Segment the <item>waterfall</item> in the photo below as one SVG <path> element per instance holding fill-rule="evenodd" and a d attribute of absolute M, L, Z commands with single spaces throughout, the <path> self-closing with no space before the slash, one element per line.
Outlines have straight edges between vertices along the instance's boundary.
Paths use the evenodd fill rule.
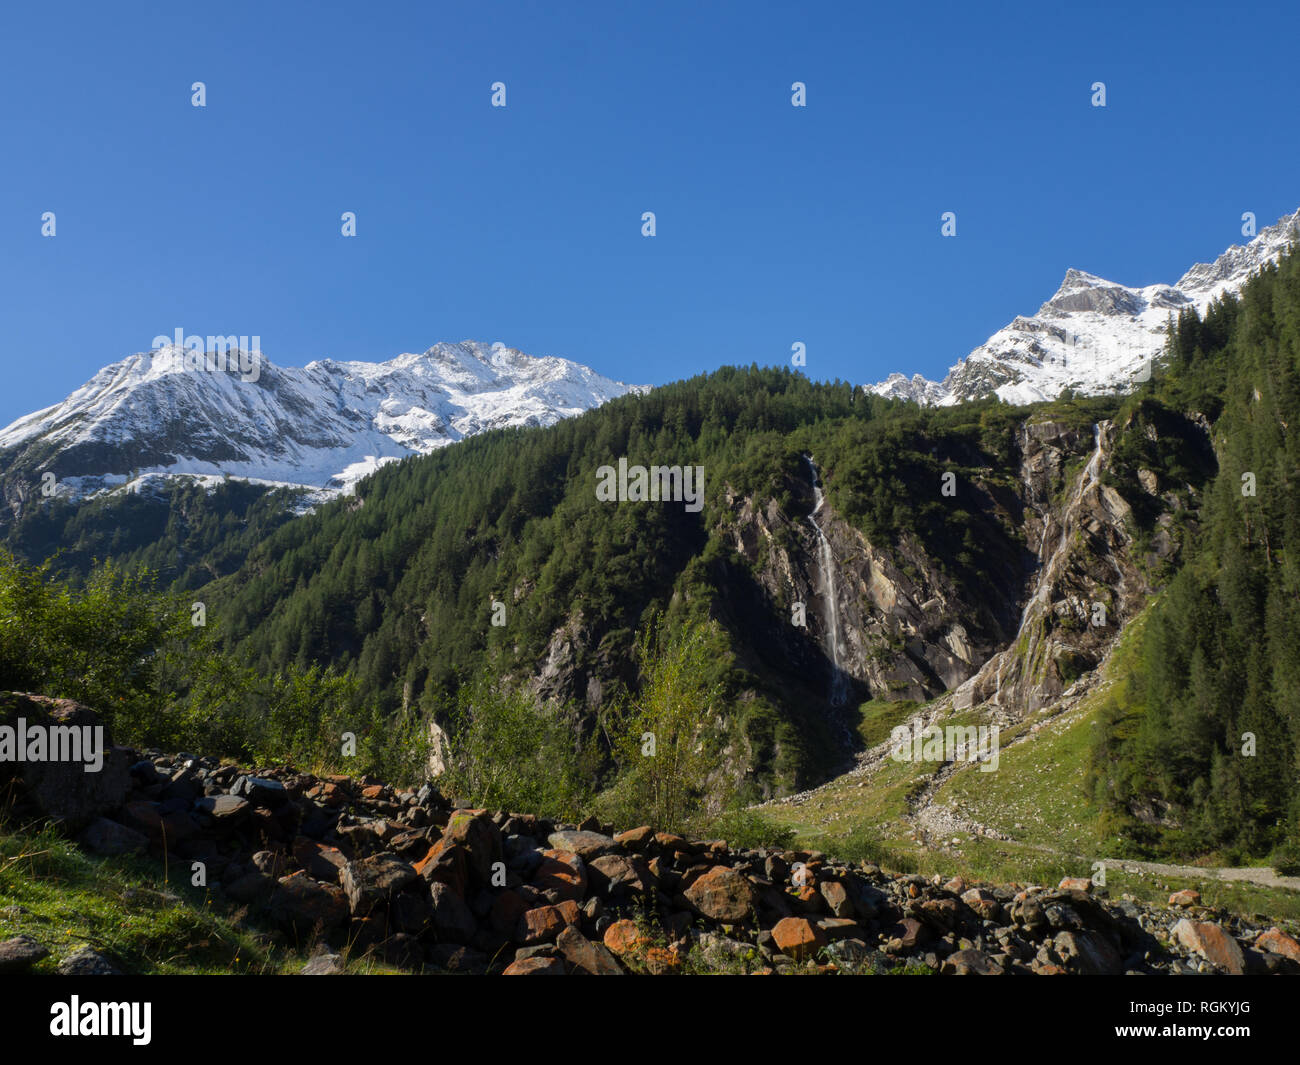
<path fill-rule="evenodd" d="M 846 703 L 848 695 L 847 677 L 841 665 L 844 651 L 840 630 L 836 592 L 834 558 L 829 541 L 816 518 L 824 503 L 824 494 L 818 483 L 818 470 L 810 455 L 805 455 L 804 459 L 808 466 L 814 495 L 814 509 L 807 519 L 818 537 L 820 559 L 818 578 L 824 606 L 824 623 L 829 639 L 829 647 L 832 663 L 830 702 L 832 706 L 841 706 Z"/>

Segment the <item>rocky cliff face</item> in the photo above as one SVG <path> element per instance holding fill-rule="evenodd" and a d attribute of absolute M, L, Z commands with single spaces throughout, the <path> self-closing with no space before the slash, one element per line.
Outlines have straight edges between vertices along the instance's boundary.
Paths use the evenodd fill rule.
<path fill-rule="evenodd" d="M 957 593 L 951 580 L 910 536 L 887 550 L 876 546 L 825 504 L 819 516 L 835 568 L 834 602 L 829 602 L 817 534 L 806 520 L 785 514 L 772 500 L 763 508 L 750 499 L 734 499 L 733 547 L 756 567 L 759 583 L 790 624 L 791 638 L 809 641 L 819 649 L 827 697 L 834 687 L 833 658 L 828 648 L 832 608 L 838 623 L 842 651 L 838 667 L 849 677 L 858 698 L 927 699 L 968 678 L 997 645 L 997 634 L 987 632 Z M 796 604 L 802 604 L 803 627 L 793 622 Z"/>
<path fill-rule="evenodd" d="M 1081 471 L 1070 468 L 1070 458 L 1081 455 L 1081 433 L 1050 422 L 1023 426 L 1021 473 L 1026 499 L 1026 535 L 1038 561 L 1014 641 L 983 664 L 978 673 L 954 691 L 953 707 L 959 709 L 987 702 L 1013 717 L 1031 712 L 1060 696 L 1075 680 L 1096 667 L 1124 624 L 1140 611 L 1151 591 L 1135 556 L 1130 507 L 1116 490 L 1101 482 L 1108 448 L 1114 443 L 1115 427 L 1107 421 L 1094 427 L 1090 452 Z M 1054 495 L 1051 487 L 1064 479 L 1064 495 Z"/>
<path fill-rule="evenodd" d="M 1006 542 L 998 546 L 1002 569 L 998 576 L 965 585 L 953 576 L 952 559 L 932 557 L 921 538 L 909 531 L 894 543 L 875 543 L 821 495 L 815 464 L 808 458 L 810 477 L 786 483 L 786 503 L 727 490 L 709 521 L 709 536 L 730 550 L 713 565 L 711 614 L 730 635 L 739 668 L 754 678 L 754 694 L 769 697 L 812 756 L 798 775 L 825 773 L 854 753 L 860 704 L 870 700 L 926 702 L 930 715 L 975 709 L 1009 722 L 1083 689 L 1127 622 L 1140 612 L 1154 588 L 1150 574 L 1177 549 L 1178 530 L 1169 520 L 1180 499 L 1153 469 L 1131 470 L 1121 482 L 1114 472 L 1117 445 L 1125 435 L 1204 434 L 1196 418 L 1174 418 L 1171 427 L 1132 417 L 1124 424 L 1028 420 L 1016 431 L 1016 479 L 966 485 L 975 506 L 997 511 Z M 612 687 L 636 685 L 635 668 L 577 603 L 527 677 L 539 698 L 599 709 Z M 774 759 L 771 750 L 756 753 L 752 738 L 736 734 L 730 764 L 733 784 Z M 1127 494 L 1158 515 L 1142 538 Z"/>
<path fill-rule="evenodd" d="M 837 665 L 851 679 L 854 699 L 929 700 L 951 691 L 954 710 L 985 704 L 1000 714 L 1018 718 L 1052 701 L 1098 665 L 1124 625 L 1141 610 L 1152 590 L 1147 574 L 1153 552 L 1174 551 L 1165 520 L 1147 549 L 1136 544 L 1131 507 L 1117 490 L 1103 481 L 1120 427 L 1107 422 L 1083 429 L 1052 421 L 1026 422 L 1019 431 L 1020 523 L 1024 538 L 1022 583 L 1014 587 L 983 587 L 981 603 L 964 596 L 941 564 L 910 536 L 895 544 L 874 544 L 824 505 L 819 517 L 831 547 L 836 574 L 834 608 L 842 650 Z M 728 529 L 734 548 L 751 562 L 774 609 L 789 619 L 797 602 L 805 605 L 806 628 L 791 624 L 791 639 L 811 643 L 819 653 L 807 657 L 821 667 L 821 688 L 829 702 L 832 689 L 829 612 L 816 535 L 806 520 L 784 513 L 773 500 L 763 505 L 747 498 L 729 500 L 735 517 Z"/>

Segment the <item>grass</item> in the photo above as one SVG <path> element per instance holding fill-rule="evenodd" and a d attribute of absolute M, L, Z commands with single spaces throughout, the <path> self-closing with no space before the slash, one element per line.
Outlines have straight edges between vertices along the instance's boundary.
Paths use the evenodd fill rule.
<path fill-rule="evenodd" d="M 26 933 L 51 951 L 35 968 L 36 973 L 54 973 L 59 960 L 88 945 L 109 956 L 124 972 L 138 974 L 244 974 L 297 972 L 309 959 L 309 951 L 291 949 L 271 928 L 245 924 L 242 910 L 216 902 L 209 891 L 189 885 L 190 863 L 172 860 L 167 869 L 149 857 L 91 857 L 49 827 L 0 833 L 0 940 Z M 349 972 L 397 971 L 367 959 L 348 960 Z"/>
<path fill-rule="evenodd" d="M 892 701 L 875 699 L 860 705 L 860 719 L 857 725 L 857 731 L 865 747 L 871 747 L 888 740 L 894 727 L 905 722 L 920 707 L 919 703 L 909 700 Z"/>
<path fill-rule="evenodd" d="M 1098 715 L 1108 699 L 1126 700 L 1125 683 L 1133 657 L 1139 653 L 1145 613 L 1130 624 L 1111 658 L 1108 674 L 1111 687 L 1091 693 L 1067 714 L 1055 719 L 1042 712 L 1001 733 L 999 770 L 982 773 L 976 765 L 960 764 L 933 793 L 932 801 L 966 820 L 1012 838 L 1004 840 L 958 832 L 938 847 L 920 845 L 907 819 L 908 803 L 932 782 L 933 764 L 888 761 L 870 776 L 844 776 L 828 784 L 798 804 L 766 806 L 754 813 L 793 833 L 798 849 L 817 849 L 842 860 L 871 861 L 892 872 L 964 877 L 969 881 L 1055 886 L 1062 878 L 1094 875 L 1094 862 L 1106 861 L 1106 890 L 1113 899 L 1126 893 L 1143 903 L 1165 905 L 1171 892 L 1188 887 L 1198 890 L 1205 905 L 1288 924 L 1300 921 L 1300 893 L 1214 878 L 1180 878 L 1143 871 L 1126 872 L 1117 867 L 1113 840 L 1104 837 L 1101 812 L 1085 785 Z M 864 703 L 864 722 L 870 718 L 878 742 L 889 736 L 882 720 L 887 708 Z M 942 725 L 978 723 L 976 716 L 962 713 L 943 720 Z M 1190 864 L 1170 857 L 1167 864 Z"/>

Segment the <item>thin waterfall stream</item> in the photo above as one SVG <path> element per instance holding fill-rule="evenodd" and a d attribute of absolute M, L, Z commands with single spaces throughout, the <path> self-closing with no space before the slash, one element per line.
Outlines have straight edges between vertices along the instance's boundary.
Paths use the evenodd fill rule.
<path fill-rule="evenodd" d="M 819 484 L 818 468 L 810 455 L 803 455 L 808 466 L 814 495 L 814 507 L 807 520 L 816 532 L 819 543 L 820 562 L 818 568 L 818 580 L 823 601 L 823 613 L 832 663 L 830 702 L 831 706 L 842 706 L 846 703 L 848 695 L 847 677 L 842 667 L 844 649 L 840 629 L 835 577 L 835 561 L 829 541 L 817 520 L 817 515 L 824 504 L 824 494 Z"/>

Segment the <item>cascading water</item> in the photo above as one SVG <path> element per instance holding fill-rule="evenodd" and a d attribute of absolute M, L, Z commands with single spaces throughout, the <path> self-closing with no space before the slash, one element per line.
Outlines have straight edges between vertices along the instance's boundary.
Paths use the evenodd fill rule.
<path fill-rule="evenodd" d="M 848 694 L 847 677 L 841 665 L 844 651 L 840 629 L 835 580 L 835 565 L 830 543 L 818 522 L 816 516 L 823 506 L 824 496 L 819 484 L 818 470 L 810 455 L 805 455 L 804 459 L 808 466 L 814 495 L 814 509 L 807 519 L 818 537 L 820 552 L 820 563 L 818 569 L 819 588 L 824 604 L 824 621 L 828 635 L 832 664 L 830 702 L 832 706 L 843 706 L 847 700 Z"/>

